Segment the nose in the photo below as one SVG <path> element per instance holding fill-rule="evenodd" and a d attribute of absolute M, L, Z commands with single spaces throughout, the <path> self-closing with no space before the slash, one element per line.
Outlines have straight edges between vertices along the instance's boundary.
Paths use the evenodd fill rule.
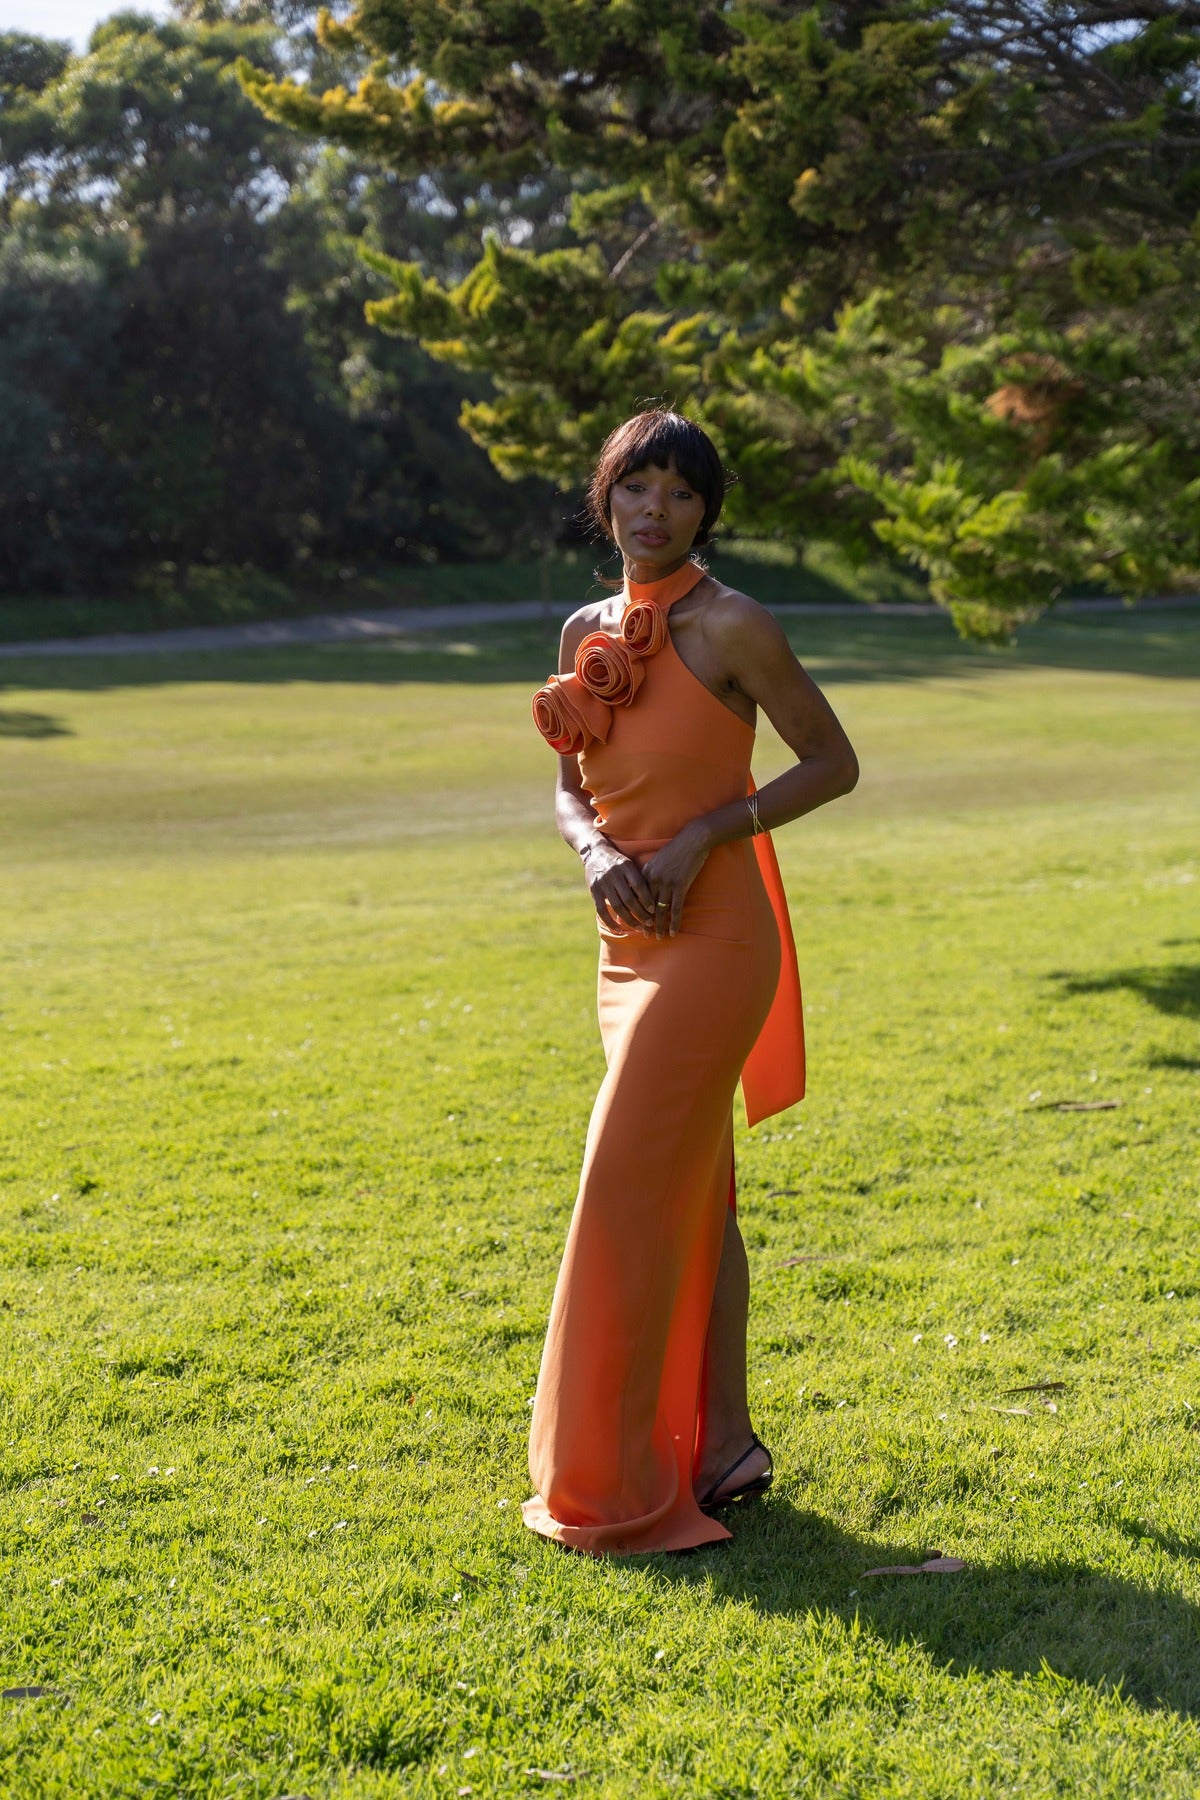
<path fill-rule="evenodd" d="M 661 495 L 647 491 L 645 503 L 645 510 L 651 517 L 662 518 L 665 514 L 665 505 Z"/>

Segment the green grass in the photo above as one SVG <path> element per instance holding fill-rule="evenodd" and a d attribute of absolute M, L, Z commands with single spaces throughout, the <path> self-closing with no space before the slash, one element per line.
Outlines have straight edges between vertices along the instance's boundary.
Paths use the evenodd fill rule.
<path fill-rule="evenodd" d="M 0 1700 L 0 1786 L 20 1796 L 516 1796 L 561 1788 L 596 1796 L 1177 1797 L 1200 1791 L 1196 1098 L 1200 997 L 1195 760 L 1200 625 L 1122 618 L 1031 629 L 1014 655 L 963 648 L 942 620 L 795 623 L 796 644 L 847 722 L 864 768 L 856 794 L 780 835 L 809 1006 L 811 1098 L 738 1142 L 742 1213 L 753 1268 L 752 1387 L 756 1425 L 777 1456 L 777 1488 L 736 1517 L 730 1547 L 606 1564 L 567 1556 L 521 1529 L 528 1402 L 600 1059 L 593 1009 L 595 939 L 579 872 L 549 823 L 550 758 L 528 724 L 527 696 L 551 654 L 538 629 L 252 655 L 20 664 L 0 699 L 0 805 L 6 902 L 0 924 L 0 1330 L 3 1334 L 3 1685 L 44 1687 L 41 1697 Z M 867 1577 L 936 1549 L 967 1560 L 959 1576 Z M 764 733 L 760 778 L 783 760 Z"/>
<path fill-rule="evenodd" d="M 187 626 L 226 625 L 328 612 L 534 599 L 557 604 L 576 603 L 589 592 L 598 555 L 574 550 L 542 563 L 535 560 L 429 565 L 400 564 L 371 573 L 349 568 L 288 582 L 248 570 L 197 570 L 182 593 L 168 582 L 108 597 L 48 597 L 0 595 L 0 643 Z M 833 545 L 811 544 L 802 557 L 791 547 L 769 541 L 739 540 L 709 553 L 713 568 L 726 582 L 752 592 L 766 604 L 829 602 L 912 602 L 929 598 L 918 574 L 881 561 L 856 567 Z"/>

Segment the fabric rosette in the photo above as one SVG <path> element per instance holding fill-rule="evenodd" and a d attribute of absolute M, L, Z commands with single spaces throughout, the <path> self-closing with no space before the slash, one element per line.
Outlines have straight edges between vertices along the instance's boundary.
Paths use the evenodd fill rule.
<path fill-rule="evenodd" d="M 610 707 L 585 686 L 578 675 L 554 676 L 533 696 L 532 710 L 535 726 L 552 748 L 563 754 L 574 754 L 585 748 L 591 741 L 607 739 L 611 721 Z"/>
<path fill-rule="evenodd" d="M 577 649 L 574 672 L 585 689 L 609 706 L 627 705 L 632 701 L 645 675 L 639 656 L 634 654 L 624 640 L 602 631 L 596 631 L 584 638 Z"/>
<path fill-rule="evenodd" d="M 644 658 L 657 654 L 666 643 L 668 632 L 666 613 L 653 601 L 629 601 L 621 617 L 621 639 L 635 656 Z"/>

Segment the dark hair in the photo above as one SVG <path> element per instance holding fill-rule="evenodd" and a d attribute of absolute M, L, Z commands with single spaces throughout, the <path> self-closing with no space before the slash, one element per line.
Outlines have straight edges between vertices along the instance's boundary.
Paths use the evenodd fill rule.
<path fill-rule="evenodd" d="M 596 528 L 611 540 L 611 493 L 614 486 L 631 472 L 653 464 L 665 469 L 673 463 L 682 478 L 704 499 L 704 513 L 692 546 L 699 549 L 708 543 L 730 481 L 712 441 L 699 426 L 674 411 L 656 408 L 638 413 L 610 433 L 602 448 L 588 488 L 585 512 Z"/>

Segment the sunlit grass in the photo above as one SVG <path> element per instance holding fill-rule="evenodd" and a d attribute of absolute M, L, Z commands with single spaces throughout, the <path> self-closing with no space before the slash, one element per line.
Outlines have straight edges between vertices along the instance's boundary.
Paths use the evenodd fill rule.
<path fill-rule="evenodd" d="M 848 724 L 865 772 L 854 797 L 780 835 L 808 1001 L 813 1088 L 804 1106 L 738 1140 L 743 1219 L 752 1258 L 754 1416 L 780 1471 L 773 1494 L 735 1519 L 732 1547 L 600 1565 L 535 1541 L 519 1525 L 529 1396 L 600 1058 L 593 1012 L 594 934 L 577 868 L 549 825 L 550 758 L 528 724 L 527 697 L 551 653 L 537 627 L 357 649 L 21 667 L 0 701 L 0 808 L 7 903 L 0 931 L 0 1329 L 4 1334 L 4 1686 L 47 1690 L 0 1703 L 0 1781 L 27 1795 L 519 1795 L 566 1773 L 595 1795 L 1192 1796 L 1200 1785 L 1196 1114 L 1200 949 L 1196 912 L 1198 627 L 1121 619 L 1032 630 L 1016 656 L 963 649 L 943 623 L 808 624 L 796 641 Z M 959 1576 L 866 1577 L 937 1549 L 968 1562 Z M 760 777 L 782 759 L 765 732 Z"/>

